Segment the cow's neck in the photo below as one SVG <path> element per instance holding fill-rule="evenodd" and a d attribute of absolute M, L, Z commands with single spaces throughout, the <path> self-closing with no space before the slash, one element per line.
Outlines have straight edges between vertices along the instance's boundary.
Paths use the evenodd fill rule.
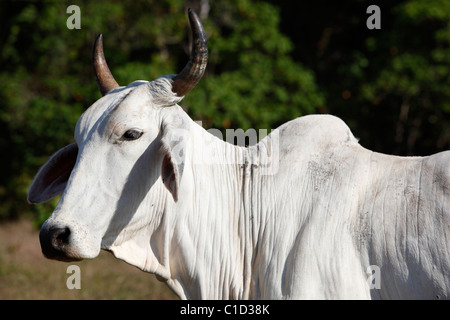
<path fill-rule="evenodd" d="M 181 193 L 172 213 L 173 234 L 170 245 L 170 259 L 171 279 L 167 283 L 180 297 L 195 299 L 240 299 L 249 297 L 254 243 L 253 214 L 252 202 L 245 198 L 252 192 L 253 181 L 252 148 L 238 147 L 217 139 L 198 126 L 193 130 L 195 138 L 191 146 L 192 153 L 189 157 L 191 163 L 186 165 L 182 180 Z M 201 153 L 203 160 L 197 158 Z"/>

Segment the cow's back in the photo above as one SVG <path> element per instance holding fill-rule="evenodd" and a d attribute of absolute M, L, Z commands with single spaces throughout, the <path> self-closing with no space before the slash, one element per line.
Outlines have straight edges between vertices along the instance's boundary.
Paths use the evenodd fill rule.
<path fill-rule="evenodd" d="M 261 236 L 255 261 L 254 286 L 254 297 L 268 298 L 448 298 L 450 285 L 447 276 L 450 270 L 449 233 L 450 152 L 423 158 L 417 157 L 395 157 L 372 152 L 360 146 L 343 120 L 330 116 L 307 116 L 289 122 L 279 128 L 279 166 L 274 174 L 262 177 L 263 186 L 258 197 L 261 201 Z M 371 270 L 380 271 L 375 279 L 379 283 L 372 283 Z"/>
<path fill-rule="evenodd" d="M 450 290 L 450 281 L 448 277 L 450 271 L 450 151 L 427 157 L 396 157 L 373 153 L 370 162 L 370 176 L 361 205 L 359 230 L 364 236 L 362 258 L 366 263 L 379 267 L 379 290 L 371 290 L 372 298 L 417 299 L 432 299 L 449 298 Z"/>

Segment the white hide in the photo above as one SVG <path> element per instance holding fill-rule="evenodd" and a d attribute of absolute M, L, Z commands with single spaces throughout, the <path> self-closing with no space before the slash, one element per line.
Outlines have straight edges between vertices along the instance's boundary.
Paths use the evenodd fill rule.
<path fill-rule="evenodd" d="M 154 273 L 183 299 L 295 299 L 449 298 L 450 294 L 450 197 L 450 152 L 442 153 L 428 157 L 403 158 L 375 153 L 361 147 L 343 121 L 330 115 L 305 116 L 286 123 L 256 145 L 248 148 L 233 146 L 214 137 L 190 119 L 168 94 L 170 83 L 165 77 L 151 82 L 136 82 L 125 88 L 116 89 L 92 105 L 79 119 L 75 133 L 79 156 L 57 208 L 43 227 L 66 226 L 72 230 L 69 256 L 76 258 L 94 258 L 101 248 L 112 252 L 117 257 L 145 271 Z M 177 184 L 163 185 L 160 168 L 167 153 L 171 155 Z M 41 202 L 50 196 L 40 195 L 43 174 L 38 174 L 30 190 L 30 202 Z M 370 265 L 380 267 L 380 289 L 371 289 L 367 269 Z M 120 141 L 123 132 L 134 127 L 145 132 L 139 140 Z"/>

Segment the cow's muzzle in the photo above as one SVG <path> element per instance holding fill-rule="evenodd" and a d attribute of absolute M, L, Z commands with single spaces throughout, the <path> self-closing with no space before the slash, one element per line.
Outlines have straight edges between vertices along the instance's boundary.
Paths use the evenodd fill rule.
<path fill-rule="evenodd" d="M 50 228 L 43 227 L 40 232 L 39 236 L 41 245 L 42 251 L 46 258 L 57 260 L 70 262 L 71 261 L 76 261 L 81 260 L 73 251 L 71 244 L 71 231 L 69 227 L 48 227 Z"/>

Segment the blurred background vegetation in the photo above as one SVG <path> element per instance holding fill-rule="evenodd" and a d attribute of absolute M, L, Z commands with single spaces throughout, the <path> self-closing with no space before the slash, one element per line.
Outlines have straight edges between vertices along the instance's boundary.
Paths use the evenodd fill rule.
<path fill-rule="evenodd" d="M 450 0 L 362 1 L 358 0 L 320 1 L 267 0 L 263 1 L 237 0 L 191 0 L 27 1 L 1 0 L 0 5 L 0 159 L 0 219 L 12 219 L 28 214 L 45 217 L 52 211 L 55 202 L 32 207 L 26 203 L 27 189 L 38 169 L 51 154 L 72 141 L 75 124 L 81 113 L 100 97 L 92 72 L 91 61 L 92 44 L 97 33 L 103 33 L 106 59 L 117 81 L 123 86 L 137 79 L 151 80 L 162 75 L 177 73 L 186 63 L 189 50 L 189 31 L 185 10 L 191 6 L 199 15 L 207 32 L 210 55 L 207 71 L 203 81 L 183 100 L 182 105 L 194 120 L 202 120 L 203 127 L 271 129 L 295 117 L 313 113 L 330 113 L 341 117 L 350 127 L 362 145 L 375 151 L 399 155 L 425 155 L 450 149 Z M 366 9 L 371 4 L 377 4 L 381 10 L 381 30 L 368 30 Z M 70 15 L 65 10 L 74 3 L 81 9 L 81 29 L 69 30 L 65 24 Z"/>

